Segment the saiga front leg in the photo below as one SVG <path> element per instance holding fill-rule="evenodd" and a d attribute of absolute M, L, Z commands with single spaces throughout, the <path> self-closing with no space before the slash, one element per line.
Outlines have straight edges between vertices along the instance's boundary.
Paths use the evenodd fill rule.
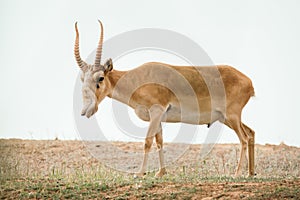
<path fill-rule="evenodd" d="M 160 165 L 160 169 L 156 176 L 161 176 L 165 173 L 164 160 L 162 146 L 162 133 L 161 122 L 167 108 L 160 105 L 153 105 L 149 110 L 150 118 L 150 122 L 147 134 L 145 139 L 143 160 L 140 171 L 135 175 L 139 176 L 143 176 L 145 174 L 147 165 L 148 157 L 149 152 L 152 146 L 154 137 L 156 137 L 156 140 L 158 149 Z"/>

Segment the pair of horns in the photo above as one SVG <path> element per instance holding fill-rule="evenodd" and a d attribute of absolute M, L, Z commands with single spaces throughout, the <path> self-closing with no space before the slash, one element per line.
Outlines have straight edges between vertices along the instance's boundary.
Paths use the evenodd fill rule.
<path fill-rule="evenodd" d="M 87 66 L 87 63 L 86 63 L 81 59 L 79 49 L 79 32 L 77 26 L 77 21 L 75 24 L 76 36 L 74 50 L 74 52 L 76 60 L 77 63 L 80 68 L 83 69 Z M 102 54 L 103 38 L 103 26 L 100 20 L 98 20 L 99 24 L 100 24 L 101 32 L 100 38 L 99 40 L 97 49 L 96 54 L 95 62 L 94 64 L 95 68 L 96 68 L 100 67 L 100 63 Z"/>

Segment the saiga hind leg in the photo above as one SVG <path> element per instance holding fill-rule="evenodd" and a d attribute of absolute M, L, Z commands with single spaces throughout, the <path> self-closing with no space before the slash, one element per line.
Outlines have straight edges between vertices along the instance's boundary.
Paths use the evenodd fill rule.
<path fill-rule="evenodd" d="M 255 166 L 255 158 L 254 154 L 255 140 L 255 132 L 250 128 L 246 125 L 242 123 L 244 130 L 247 134 L 248 153 L 248 175 L 250 176 L 254 176 L 255 174 L 254 168 Z"/>
<path fill-rule="evenodd" d="M 156 174 L 155 176 L 157 177 L 161 177 L 165 174 L 166 174 L 165 164 L 164 161 L 163 148 L 163 144 L 162 129 L 160 124 L 160 132 L 159 132 L 155 135 L 157 148 L 159 159 L 159 170 Z"/>

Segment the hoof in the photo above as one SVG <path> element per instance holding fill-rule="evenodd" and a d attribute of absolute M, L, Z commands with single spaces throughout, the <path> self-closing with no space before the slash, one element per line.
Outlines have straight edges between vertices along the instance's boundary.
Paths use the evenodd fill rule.
<path fill-rule="evenodd" d="M 248 174 L 247 178 L 254 178 L 258 175 L 255 173 L 251 174 Z"/>
<path fill-rule="evenodd" d="M 160 169 L 155 175 L 155 177 L 159 178 L 166 174 L 166 169 L 164 168 Z"/>
<path fill-rule="evenodd" d="M 234 178 L 238 178 L 242 177 L 242 174 L 240 173 L 234 173 L 236 174 L 232 177 Z"/>
<path fill-rule="evenodd" d="M 139 173 L 135 173 L 134 176 L 135 180 L 137 178 L 141 178 L 145 176 L 146 174 L 147 173 L 140 172 Z"/>

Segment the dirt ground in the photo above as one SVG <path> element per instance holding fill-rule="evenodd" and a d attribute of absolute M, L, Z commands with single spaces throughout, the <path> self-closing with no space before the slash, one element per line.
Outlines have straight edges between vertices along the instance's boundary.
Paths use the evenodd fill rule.
<path fill-rule="evenodd" d="M 284 144 L 276 145 L 256 145 L 255 150 L 255 178 L 232 178 L 239 158 L 239 144 L 199 145 L 175 144 L 166 144 L 164 150 L 168 173 L 165 178 L 156 180 L 153 176 L 158 167 L 155 143 L 149 159 L 149 173 L 143 178 L 138 180 L 131 178 L 134 172 L 138 171 L 142 159 L 143 147 L 142 143 L 108 142 L 94 142 L 47 140 L 40 141 L 36 140 L 0 139 L 0 150 L 1 160 L 0 164 L 1 186 L 1 198 L 16 197 L 26 190 L 20 185 L 18 195 L 14 193 L 16 180 L 28 180 L 28 177 L 36 177 L 53 178 L 53 174 L 68 175 L 72 176 L 80 171 L 85 172 L 98 172 L 99 166 L 104 170 L 106 175 L 99 179 L 109 179 L 117 174 L 121 174 L 119 180 L 112 179 L 113 183 L 107 183 L 107 189 L 95 192 L 95 196 L 87 196 L 87 198 L 126 199 L 230 199 L 242 199 L 246 198 L 263 199 L 300 199 L 300 148 L 288 146 Z M 87 188 L 84 184 L 84 190 L 91 190 L 89 195 L 93 195 L 93 189 Z M 247 175 L 246 162 L 242 174 Z M 32 178 L 38 183 L 42 178 Z M 37 196 L 26 196 L 37 198 Z"/>

